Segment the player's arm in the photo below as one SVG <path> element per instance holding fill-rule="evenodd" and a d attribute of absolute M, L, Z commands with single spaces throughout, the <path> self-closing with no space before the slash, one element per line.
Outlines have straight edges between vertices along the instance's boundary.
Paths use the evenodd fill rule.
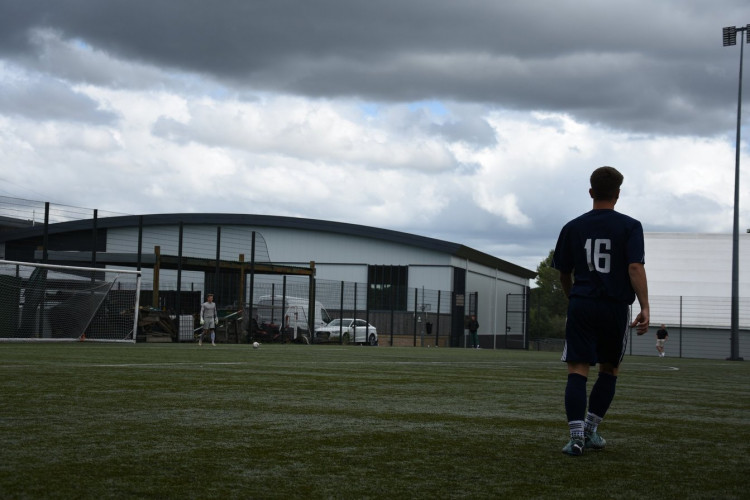
<path fill-rule="evenodd" d="M 632 327 L 636 327 L 638 335 L 642 335 L 648 331 L 650 319 L 650 311 L 648 295 L 648 289 L 645 268 L 642 263 L 630 263 L 628 269 L 630 281 L 640 305 L 641 310 L 631 325 Z"/>
<path fill-rule="evenodd" d="M 573 282 L 572 276 L 572 272 L 565 273 L 561 271 L 560 274 L 560 280 L 563 291 L 566 297 L 569 297 L 571 290 Z"/>

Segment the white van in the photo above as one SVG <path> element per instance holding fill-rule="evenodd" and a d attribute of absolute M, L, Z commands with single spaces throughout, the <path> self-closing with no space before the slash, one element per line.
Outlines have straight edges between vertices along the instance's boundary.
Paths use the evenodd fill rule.
<path fill-rule="evenodd" d="M 258 298 L 256 305 L 257 309 L 257 320 L 259 324 L 270 323 L 293 329 L 295 339 L 301 334 L 306 334 L 310 331 L 309 320 L 309 300 L 305 298 L 277 295 L 266 295 Z M 321 302 L 315 301 L 315 309 L 313 331 L 318 328 L 324 326 L 330 322 L 331 318 Z M 282 307 L 286 308 L 282 312 Z"/>

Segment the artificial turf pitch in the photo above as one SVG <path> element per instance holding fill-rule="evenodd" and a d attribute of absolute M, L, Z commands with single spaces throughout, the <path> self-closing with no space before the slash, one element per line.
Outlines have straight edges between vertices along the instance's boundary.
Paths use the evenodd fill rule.
<path fill-rule="evenodd" d="M 248 345 L 144 344 L 0 344 L 0 496 L 4 498 L 519 498 L 675 498 L 750 498 L 750 362 L 638 357 L 625 358 L 615 400 L 599 432 L 609 441 L 605 450 L 568 458 L 560 452 L 568 437 L 563 404 L 566 371 L 557 354 L 524 351 L 336 346 L 265 345 L 255 351 Z"/>

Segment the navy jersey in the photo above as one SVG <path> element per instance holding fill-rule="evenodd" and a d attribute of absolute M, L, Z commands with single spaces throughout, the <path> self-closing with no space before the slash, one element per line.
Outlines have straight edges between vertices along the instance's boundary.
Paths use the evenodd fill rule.
<path fill-rule="evenodd" d="M 561 230 L 553 256 L 552 267 L 563 273 L 573 272 L 574 281 L 570 294 L 572 296 L 594 298 L 605 298 L 630 304 L 635 300 L 635 294 L 630 281 L 628 266 L 632 263 L 645 263 L 644 240 L 642 225 L 638 220 L 610 209 L 597 209 L 586 213 L 567 223 Z"/>

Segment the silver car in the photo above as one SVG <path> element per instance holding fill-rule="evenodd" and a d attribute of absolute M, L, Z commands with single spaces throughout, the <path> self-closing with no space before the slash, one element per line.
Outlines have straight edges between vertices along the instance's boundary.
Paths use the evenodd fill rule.
<path fill-rule="evenodd" d="M 316 328 L 315 340 L 319 342 L 332 341 L 340 341 L 345 344 L 352 343 L 364 343 L 374 346 L 378 344 L 377 329 L 365 321 L 361 319 L 343 318 L 345 319 L 335 319 L 325 326 Z"/>

